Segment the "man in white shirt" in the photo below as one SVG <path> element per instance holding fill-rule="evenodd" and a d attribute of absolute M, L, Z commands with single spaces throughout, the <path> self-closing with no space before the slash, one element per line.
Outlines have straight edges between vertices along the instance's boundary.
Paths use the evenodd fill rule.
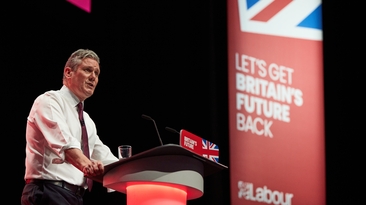
<path fill-rule="evenodd" d="M 22 192 L 21 205 L 48 205 L 52 204 L 57 205 L 83 205 L 83 193 L 88 186 L 85 180 L 90 177 L 96 177 L 102 175 L 104 171 L 104 166 L 119 160 L 112 153 L 108 147 L 102 142 L 97 134 L 96 126 L 93 121 L 85 111 L 83 111 L 83 117 L 87 132 L 90 158 L 84 155 L 82 149 L 82 135 L 81 120 L 79 120 L 78 105 L 80 102 L 84 107 L 84 101 L 93 94 L 98 82 L 98 78 L 100 73 L 100 60 L 96 53 L 87 49 L 80 49 L 71 54 L 64 68 L 63 77 L 63 87 L 59 90 L 46 92 L 36 98 L 27 119 L 26 140 L 25 178 L 26 184 Z"/>

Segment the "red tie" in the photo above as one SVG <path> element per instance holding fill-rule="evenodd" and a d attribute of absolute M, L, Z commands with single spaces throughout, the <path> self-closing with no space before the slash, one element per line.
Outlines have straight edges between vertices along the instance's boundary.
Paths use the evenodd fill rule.
<path fill-rule="evenodd" d="M 86 127 L 83 116 L 83 106 L 81 101 L 78 105 L 79 120 L 80 120 L 82 131 L 82 148 L 84 155 L 88 157 L 89 160 L 90 158 L 88 143 L 88 137 Z M 89 191 L 91 191 L 93 181 L 91 181 L 93 180 L 88 178 L 86 179 Z"/>

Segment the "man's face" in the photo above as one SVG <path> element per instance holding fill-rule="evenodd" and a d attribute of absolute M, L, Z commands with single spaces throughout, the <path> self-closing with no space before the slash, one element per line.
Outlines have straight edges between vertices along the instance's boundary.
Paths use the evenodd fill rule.
<path fill-rule="evenodd" d="M 71 71 L 71 67 L 69 72 L 70 76 L 70 84 L 69 89 L 82 101 L 89 97 L 93 94 L 98 82 L 98 78 L 100 73 L 100 68 L 98 63 L 96 60 L 89 58 L 85 58 L 77 68 L 75 71 Z"/>

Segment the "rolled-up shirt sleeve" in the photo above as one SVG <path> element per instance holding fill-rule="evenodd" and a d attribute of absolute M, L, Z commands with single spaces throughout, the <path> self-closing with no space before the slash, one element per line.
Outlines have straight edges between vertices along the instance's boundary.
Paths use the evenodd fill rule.
<path fill-rule="evenodd" d="M 47 142 L 45 142 L 54 152 L 56 154 L 63 160 L 65 159 L 64 149 L 76 148 L 80 149 L 80 136 L 78 140 L 76 132 L 78 132 L 81 136 L 80 129 L 75 129 L 75 125 L 80 127 L 79 121 L 75 120 L 76 111 L 70 112 L 73 110 L 67 109 L 62 109 L 68 105 L 64 105 L 64 101 L 57 96 L 52 94 L 53 93 L 48 93 L 36 99 L 32 112 L 27 119 L 32 123 L 34 123 L 42 134 L 44 138 Z M 70 129 L 70 125 L 74 125 L 73 129 Z"/>

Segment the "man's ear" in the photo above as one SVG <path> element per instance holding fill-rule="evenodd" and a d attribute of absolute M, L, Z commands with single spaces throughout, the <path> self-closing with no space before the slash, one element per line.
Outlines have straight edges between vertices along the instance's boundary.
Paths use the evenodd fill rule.
<path fill-rule="evenodd" d="M 66 67 L 64 70 L 64 75 L 67 79 L 68 78 L 72 76 L 72 69 L 70 67 Z"/>

